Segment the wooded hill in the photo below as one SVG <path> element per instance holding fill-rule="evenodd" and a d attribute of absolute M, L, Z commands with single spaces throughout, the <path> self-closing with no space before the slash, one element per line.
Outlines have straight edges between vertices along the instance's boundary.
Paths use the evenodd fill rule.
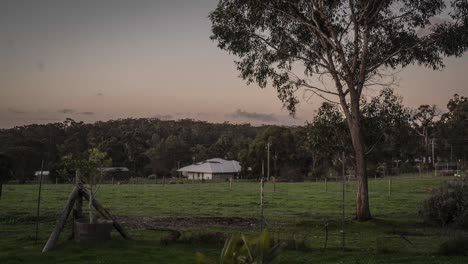
<path fill-rule="evenodd" d="M 267 164 L 266 145 L 271 142 L 270 160 L 271 175 L 290 180 L 301 180 L 307 177 L 329 177 L 341 172 L 341 154 L 345 152 L 348 168 L 353 168 L 352 149 L 344 117 L 336 105 L 324 103 L 310 122 L 298 127 L 270 126 L 255 127 L 248 124 L 241 125 L 228 123 L 216 124 L 187 119 L 177 120 L 161 120 L 153 118 L 123 119 L 88 124 L 68 119 L 61 123 L 24 126 L 0 130 L 0 171 L 2 183 L 13 178 L 23 183 L 34 178 L 34 171 L 39 171 L 44 160 L 44 170 L 51 170 L 51 179 L 61 182 L 69 181 L 70 175 L 63 170 L 62 157 L 70 154 L 76 158 L 85 158 L 90 148 L 98 148 L 112 158 L 112 166 L 129 168 L 135 177 L 146 177 L 154 173 L 157 177 L 175 176 L 177 168 L 215 157 L 239 160 L 243 166 L 242 178 L 259 178 L 262 172 L 262 161 Z M 442 111 L 434 106 L 424 105 L 413 111 L 403 106 L 401 97 L 395 95 L 391 89 L 385 89 L 376 97 L 363 103 L 362 107 L 369 175 L 417 171 L 416 164 L 424 159 L 428 165 L 434 143 L 437 160 L 468 160 L 468 98 L 456 95 L 448 102 L 447 110 Z"/>

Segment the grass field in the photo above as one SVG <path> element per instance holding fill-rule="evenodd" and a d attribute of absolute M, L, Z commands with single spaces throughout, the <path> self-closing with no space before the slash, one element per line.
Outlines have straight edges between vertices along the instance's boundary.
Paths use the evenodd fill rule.
<path fill-rule="evenodd" d="M 238 232 L 253 234 L 259 230 L 259 225 L 247 226 L 206 224 L 198 222 L 192 226 L 185 224 L 179 228 L 184 232 L 181 241 L 166 246 L 160 245 L 159 238 L 165 234 L 159 231 L 151 231 L 140 228 L 132 228 L 132 218 L 136 221 L 148 216 L 225 217 L 259 218 L 259 184 L 252 182 L 234 182 L 230 190 L 229 183 L 176 184 L 168 185 L 155 184 L 101 185 L 96 198 L 116 215 L 121 216 L 135 240 L 127 241 L 120 239 L 116 233 L 112 241 L 93 245 L 66 241 L 71 228 L 67 226 L 59 245 L 54 251 L 44 254 L 40 252 L 52 229 L 58 214 L 60 213 L 73 186 L 49 184 L 43 185 L 39 234 L 39 239 L 35 243 L 35 220 L 38 185 L 6 185 L 0 203 L 0 263 L 195 263 L 195 252 L 200 251 L 216 257 L 222 244 L 189 239 L 201 232 L 221 232 L 227 235 Z M 353 222 L 355 188 L 353 182 L 346 183 L 346 221 L 345 225 L 346 251 L 341 250 L 342 237 L 341 228 L 342 184 L 335 182 L 315 182 L 266 184 L 265 199 L 265 215 L 269 229 L 274 238 L 289 242 L 288 250 L 281 256 L 280 263 L 466 263 L 467 257 L 447 257 L 437 255 L 438 245 L 458 231 L 426 227 L 420 223 L 417 217 L 418 204 L 430 194 L 429 190 L 448 178 L 437 178 L 430 176 L 407 175 L 382 179 L 371 179 L 369 183 L 371 209 L 374 220 L 363 223 Z M 325 224 L 329 229 L 327 247 L 325 250 Z"/>

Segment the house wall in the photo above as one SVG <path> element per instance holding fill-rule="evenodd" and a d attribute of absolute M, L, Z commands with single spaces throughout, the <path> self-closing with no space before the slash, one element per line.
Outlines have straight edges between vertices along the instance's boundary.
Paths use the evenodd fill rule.
<path fill-rule="evenodd" d="M 212 174 L 210 173 L 202 173 L 192 172 L 188 172 L 187 174 L 187 178 L 191 180 L 211 180 L 212 178 Z"/>
<path fill-rule="evenodd" d="M 185 174 L 189 180 L 225 180 L 230 178 L 234 178 L 235 174 L 227 173 L 214 173 L 216 174 L 208 173 L 203 173 L 189 172 Z"/>

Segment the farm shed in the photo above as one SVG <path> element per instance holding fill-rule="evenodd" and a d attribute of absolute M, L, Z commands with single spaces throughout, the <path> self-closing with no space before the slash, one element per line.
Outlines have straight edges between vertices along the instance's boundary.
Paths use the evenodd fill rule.
<path fill-rule="evenodd" d="M 193 180 L 222 180 L 237 177 L 241 170 L 240 162 L 233 160 L 226 160 L 218 158 L 214 158 L 201 162 L 184 167 L 178 170 L 178 172 L 181 172 L 183 176 Z"/>
<path fill-rule="evenodd" d="M 130 171 L 127 167 L 107 167 L 99 169 L 103 172 L 103 181 L 122 182 L 128 182 L 132 175 Z"/>
<path fill-rule="evenodd" d="M 50 182 L 52 181 L 50 177 L 50 172 L 48 171 L 35 171 L 34 174 L 34 180 L 35 182 L 39 182 L 42 173 L 42 182 Z"/>

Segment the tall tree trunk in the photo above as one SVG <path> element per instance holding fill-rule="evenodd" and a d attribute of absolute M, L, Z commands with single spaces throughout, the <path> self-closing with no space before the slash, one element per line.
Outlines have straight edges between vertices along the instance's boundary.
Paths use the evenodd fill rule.
<path fill-rule="evenodd" d="M 354 90 L 349 93 L 351 98 L 349 108 L 345 100 L 342 100 L 342 105 L 344 109 L 348 126 L 350 131 L 353 147 L 355 154 L 355 176 L 357 181 L 356 204 L 356 220 L 361 221 L 365 221 L 371 219 L 368 194 L 368 182 L 366 170 L 365 149 L 364 139 L 361 124 L 361 120 L 359 98 Z"/>
<path fill-rule="evenodd" d="M 4 183 L 0 182 L 0 200 L 2 198 L 2 194 L 3 184 Z"/>
<path fill-rule="evenodd" d="M 369 206 L 368 189 L 368 182 L 366 170 L 365 150 L 364 143 L 360 121 L 354 120 L 352 121 L 351 134 L 352 140 L 355 153 L 355 174 L 357 182 L 356 205 L 356 219 L 359 221 L 365 221 L 371 219 L 371 215 Z"/>

